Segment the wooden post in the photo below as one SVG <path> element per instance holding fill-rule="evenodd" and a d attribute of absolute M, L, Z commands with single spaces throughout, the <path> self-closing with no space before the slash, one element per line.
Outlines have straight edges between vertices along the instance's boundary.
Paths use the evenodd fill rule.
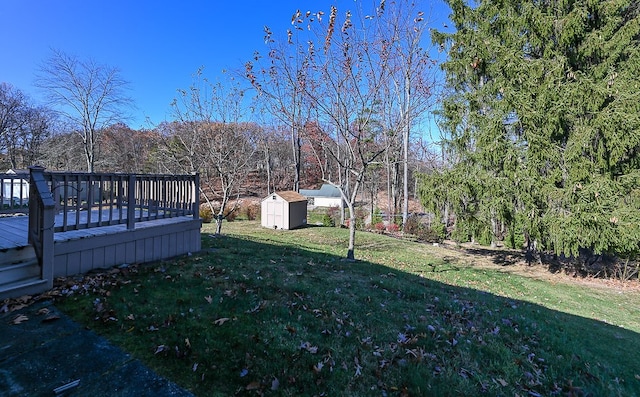
<path fill-rule="evenodd" d="M 193 216 L 194 220 L 198 220 L 200 218 L 199 216 L 200 186 L 200 179 L 199 174 L 197 171 L 195 174 L 194 172 L 193 194 Z"/>
<path fill-rule="evenodd" d="M 34 247 L 41 269 L 41 278 L 47 282 L 47 288 L 53 288 L 54 240 L 55 204 L 50 190 L 44 176 L 44 172 L 45 168 L 40 166 L 31 166 L 30 171 L 29 221 L 28 242 Z"/>
<path fill-rule="evenodd" d="M 136 178 L 136 174 L 130 174 L 128 179 L 127 206 L 127 229 L 132 231 L 135 227 L 135 214 L 136 198 L 135 196 L 136 192 L 135 188 Z"/>

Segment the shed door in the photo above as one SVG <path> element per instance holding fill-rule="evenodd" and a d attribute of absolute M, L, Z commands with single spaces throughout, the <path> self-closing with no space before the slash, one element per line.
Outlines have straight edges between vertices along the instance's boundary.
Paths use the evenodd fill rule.
<path fill-rule="evenodd" d="M 267 203 L 267 212 L 268 216 L 267 227 L 272 227 L 276 226 L 279 228 L 283 228 L 283 205 L 284 203 L 278 200 L 273 201 L 269 200 Z"/>

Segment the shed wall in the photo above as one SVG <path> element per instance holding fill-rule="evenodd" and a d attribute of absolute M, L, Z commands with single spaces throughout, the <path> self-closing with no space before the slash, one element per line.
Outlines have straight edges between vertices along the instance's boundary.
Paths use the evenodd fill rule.
<path fill-rule="evenodd" d="M 289 203 L 289 216 L 288 229 L 292 229 L 306 225 L 307 221 L 307 201 L 297 202 Z"/>

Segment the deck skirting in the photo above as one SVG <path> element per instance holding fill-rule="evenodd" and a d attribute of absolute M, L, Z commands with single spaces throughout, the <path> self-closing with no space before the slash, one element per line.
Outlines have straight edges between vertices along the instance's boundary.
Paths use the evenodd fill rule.
<path fill-rule="evenodd" d="M 137 223 L 135 229 L 127 230 L 125 225 L 116 225 L 80 231 L 63 232 L 55 234 L 54 248 L 54 262 L 53 277 L 59 277 L 72 276 L 98 269 L 103 269 L 118 265 L 150 262 L 167 259 L 185 254 L 198 252 L 201 248 L 201 240 L 200 236 L 201 220 L 195 220 L 191 217 L 178 217 Z"/>

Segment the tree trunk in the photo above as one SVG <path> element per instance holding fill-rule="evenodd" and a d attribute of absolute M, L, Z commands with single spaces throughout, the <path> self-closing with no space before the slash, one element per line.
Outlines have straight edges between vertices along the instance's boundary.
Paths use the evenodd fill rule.
<path fill-rule="evenodd" d="M 292 148 L 294 163 L 294 176 L 293 191 L 299 192 L 300 183 L 301 163 L 300 159 L 301 153 L 301 144 L 300 140 L 299 135 L 296 131 L 295 121 L 292 125 L 291 134 L 292 144 Z"/>
<path fill-rule="evenodd" d="M 220 235 L 221 233 L 222 224 L 224 217 L 223 215 L 219 213 L 219 214 L 216 215 L 216 228 L 215 235 Z"/>
<path fill-rule="evenodd" d="M 267 175 L 267 190 L 266 195 L 269 195 L 271 192 L 271 157 L 270 150 L 267 143 L 266 143 L 265 148 L 265 163 Z M 275 192 L 275 188 L 274 186 L 274 190 Z"/>
<path fill-rule="evenodd" d="M 349 244 L 346 258 L 348 262 L 349 261 L 355 261 L 355 253 L 354 255 L 355 247 L 356 221 L 356 217 L 354 208 L 353 204 L 350 200 L 347 204 L 350 213 L 349 222 Z"/>
<path fill-rule="evenodd" d="M 403 231 L 407 222 L 408 214 L 408 182 L 409 184 L 408 175 L 408 158 L 410 127 L 410 110 L 411 86 L 410 71 L 407 71 L 405 77 L 405 107 L 404 111 L 405 121 L 406 124 L 403 133 L 403 209 L 402 213 L 403 227 Z"/>

